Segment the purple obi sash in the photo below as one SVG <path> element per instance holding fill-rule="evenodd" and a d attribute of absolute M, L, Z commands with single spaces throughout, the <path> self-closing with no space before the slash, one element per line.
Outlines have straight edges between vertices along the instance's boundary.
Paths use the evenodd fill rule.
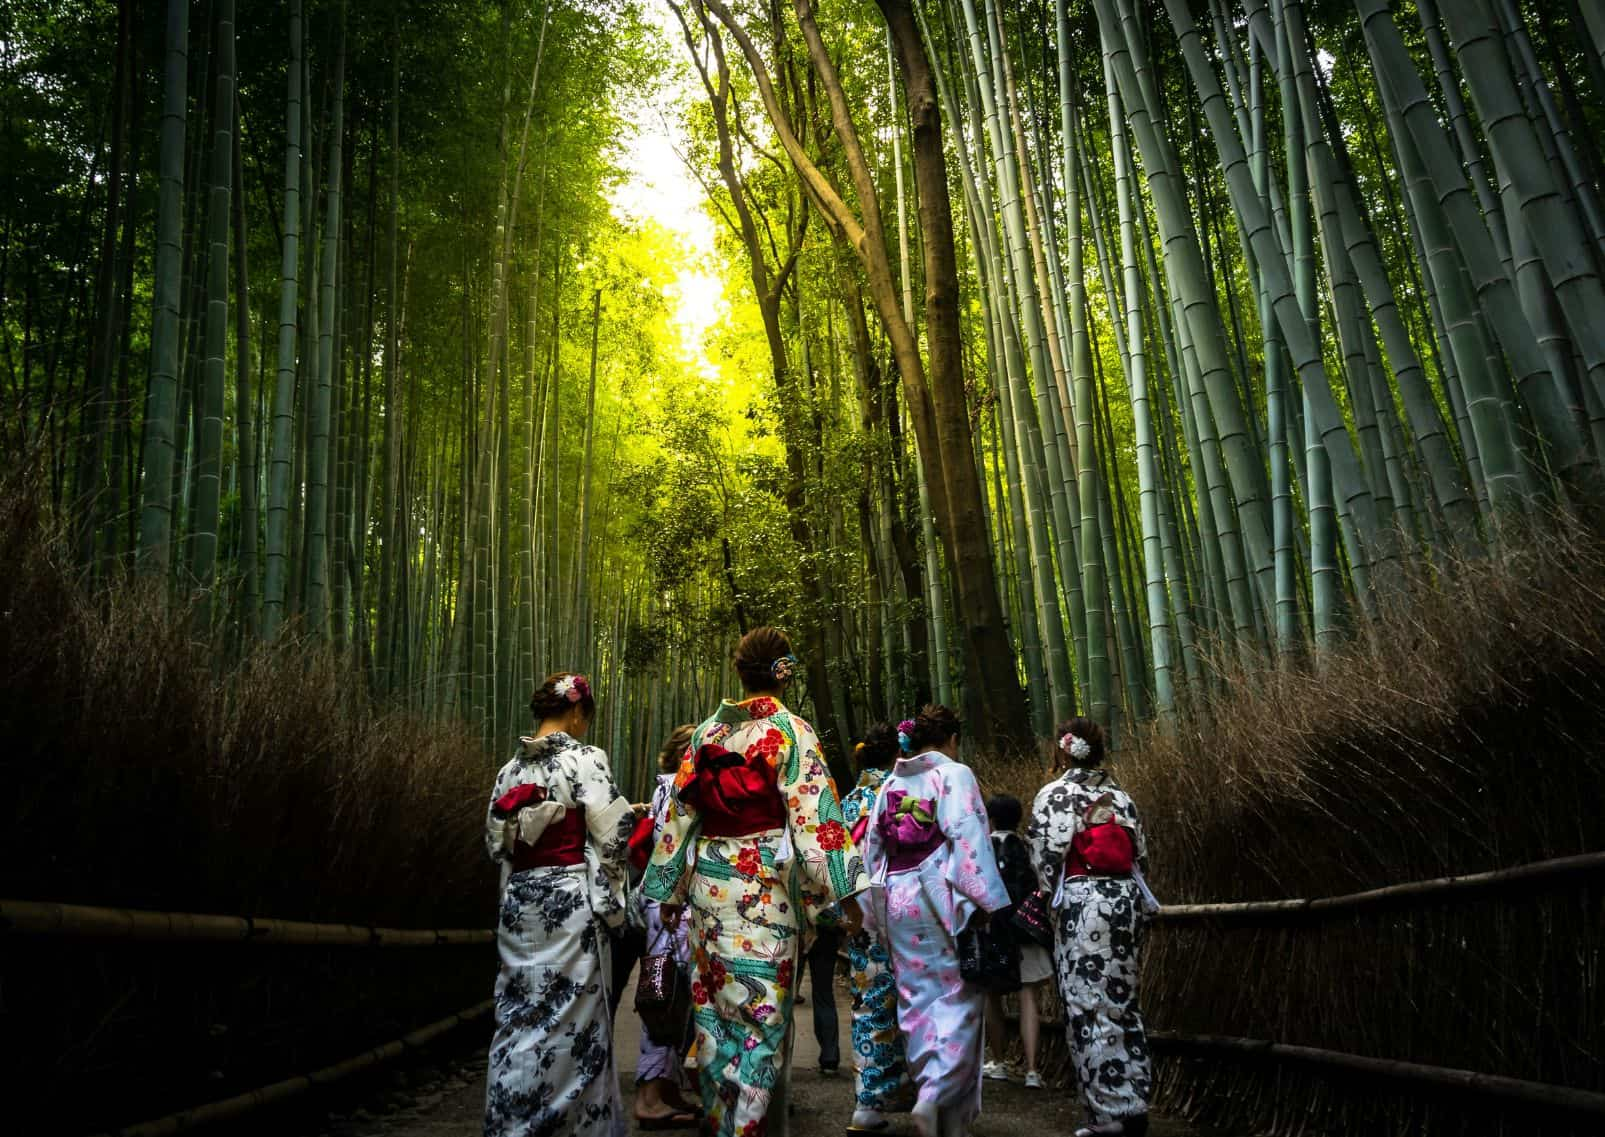
<path fill-rule="evenodd" d="M 936 824 L 934 799 L 915 798 L 900 789 L 886 792 L 884 806 L 878 818 L 877 827 L 888 856 L 887 872 L 897 874 L 917 867 L 944 842 L 945 836 Z"/>

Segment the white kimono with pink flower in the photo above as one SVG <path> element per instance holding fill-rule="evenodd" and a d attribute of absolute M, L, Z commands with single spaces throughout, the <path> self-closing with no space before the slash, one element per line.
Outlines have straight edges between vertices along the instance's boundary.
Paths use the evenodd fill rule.
<path fill-rule="evenodd" d="M 995 912 L 1011 904 L 993 855 L 981 792 L 970 768 L 934 751 L 898 760 L 883 786 L 861 848 L 874 885 L 865 915 L 866 925 L 889 945 L 897 985 L 899 1025 L 905 1034 L 909 1069 L 921 1103 L 935 1103 L 945 1125 L 967 1126 L 980 1112 L 984 993 L 964 982 L 959 973 L 956 938 L 979 912 Z M 898 836 L 923 832 L 936 844 L 915 867 L 905 867 L 909 855 L 898 844 Z"/>

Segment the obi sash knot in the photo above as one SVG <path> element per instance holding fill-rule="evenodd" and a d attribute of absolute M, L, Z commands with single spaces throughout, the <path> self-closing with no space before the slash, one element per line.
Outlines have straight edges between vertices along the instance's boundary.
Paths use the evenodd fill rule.
<path fill-rule="evenodd" d="M 888 854 L 888 872 L 899 873 L 918 866 L 944 842 L 944 836 L 936 821 L 936 801 L 930 798 L 917 798 L 902 790 L 887 791 L 885 802 L 877 820 L 879 832 Z"/>
<path fill-rule="evenodd" d="M 787 824 L 785 803 L 776 784 L 775 770 L 761 753 L 755 752 L 751 756 L 728 750 L 717 743 L 705 743 L 697 750 L 694 779 L 682 792 L 683 798 L 696 809 L 701 818 L 701 836 L 708 838 L 741 837 L 783 828 Z"/>

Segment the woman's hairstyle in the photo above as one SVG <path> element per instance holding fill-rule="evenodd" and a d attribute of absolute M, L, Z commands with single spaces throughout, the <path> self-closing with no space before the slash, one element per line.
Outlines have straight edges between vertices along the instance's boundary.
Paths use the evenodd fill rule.
<path fill-rule="evenodd" d="M 913 729 L 909 733 L 912 752 L 918 753 L 936 748 L 946 743 L 948 739 L 960 734 L 961 724 L 955 712 L 941 704 L 927 704 L 914 719 Z"/>
<path fill-rule="evenodd" d="M 998 794 L 989 798 L 986 803 L 986 811 L 993 832 L 1016 831 L 1022 819 L 1023 813 L 1021 801 L 1015 796 L 1008 794 Z"/>
<path fill-rule="evenodd" d="M 777 629 L 770 626 L 761 626 L 748 631 L 737 644 L 732 656 L 732 661 L 744 689 L 749 692 L 771 690 L 783 685 L 784 681 L 790 678 L 796 662 L 789 639 Z"/>
<path fill-rule="evenodd" d="M 678 769 L 695 730 L 695 725 L 689 723 L 678 726 L 667 739 L 660 751 L 658 763 L 660 772 L 673 773 Z"/>
<path fill-rule="evenodd" d="M 864 738 L 854 749 L 859 770 L 874 768 L 880 769 L 890 766 L 900 753 L 899 745 L 895 728 L 888 722 L 877 722 L 867 729 Z"/>
<path fill-rule="evenodd" d="M 596 706 L 591 684 L 584 675 L 571 672 L 555 672 L 547 676 L 531 697 L 529 707 L 537 722 L 559 717 L 578 705 L 587 721 L 594 718 Z"/>
<path fill-rule="evenodd" d="M 1056 729 L 1056 745 L 1059 761 L 1063 764 L 1081 766 L 1096 766 L 1102 762 L 1105 752 L 1105 737 L 1103 729 L 1096 721 L 1085 717 L 1076 717 L 1060 723 Z"/>

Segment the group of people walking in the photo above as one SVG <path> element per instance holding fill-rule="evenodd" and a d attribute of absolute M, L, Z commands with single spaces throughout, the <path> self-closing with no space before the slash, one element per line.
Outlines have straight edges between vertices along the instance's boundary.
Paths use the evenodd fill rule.
<path fill-rule="evenodd" d="M 745 694 L 667 741 L 652 803 L 633 806 L 615 787 L 605 753 L 582 742 L 596 705 L 584 676 L 551 675 L 531 700 L 537 728 L 497 777 L 487 818 L 487 847 L 503 871 L 495 1037 L 489 1055 L 486 1137 L 627 1133 L 615 1068 L 612 1021 L 631 957 L 645 945 L 659 997 L 665 968 L 685 970 L 690 1022 L 643 1031 L 634 1119 L 643 1128 L 693 1126 L 718 1137 L 782 1137 L 787 1131 L 792 1019 L 802 967 L 813 963 L 816 1001 L 828 998 L 836 943 L 845 945 L 852 990 L 852 1054 L 857 1077 L 850 1133 L 886 1130 L 888 1113 L 909 1110 L 921 1137 L 962 1137 L 980 1111 L 983 1076 L 1004 1077 L 1000 1004 L 984 960 L 1005 957 L 1021 1001 L 1027 1085 L 1042 1085 L 1035 1068 L 1037 989 L 1056 976 L 1089 1135 L 1144 1134 L 1152 1073 L 1136 995 L 1137 951 L 1148 894 L 1140 876 L 1146 842 L 1133 803 L 1103 768 L 1103 732 L 1086 718 L 1063 724 L 1056 744 L 1065 772 L 1037 793 L 1023 841 L 1020 802 L 1002 795 L 986 803 L 974 773 L 958 759 L 961 724 L 951 709 L 931 705 L 903 724 L 876 724 L 856 748 L 859 782 L 840 798 L 811 725 L 786 708 L 785 689 L 799 666 L 783 633 L 767 626 L 745 634 L 732 657 Z M 692 1064 L 698 1073 L 700 1106 L 681 1097 L 680 1071 Z M 992 1035 L 995 1060 L 983 1064 L 984 1033 Z"/>

